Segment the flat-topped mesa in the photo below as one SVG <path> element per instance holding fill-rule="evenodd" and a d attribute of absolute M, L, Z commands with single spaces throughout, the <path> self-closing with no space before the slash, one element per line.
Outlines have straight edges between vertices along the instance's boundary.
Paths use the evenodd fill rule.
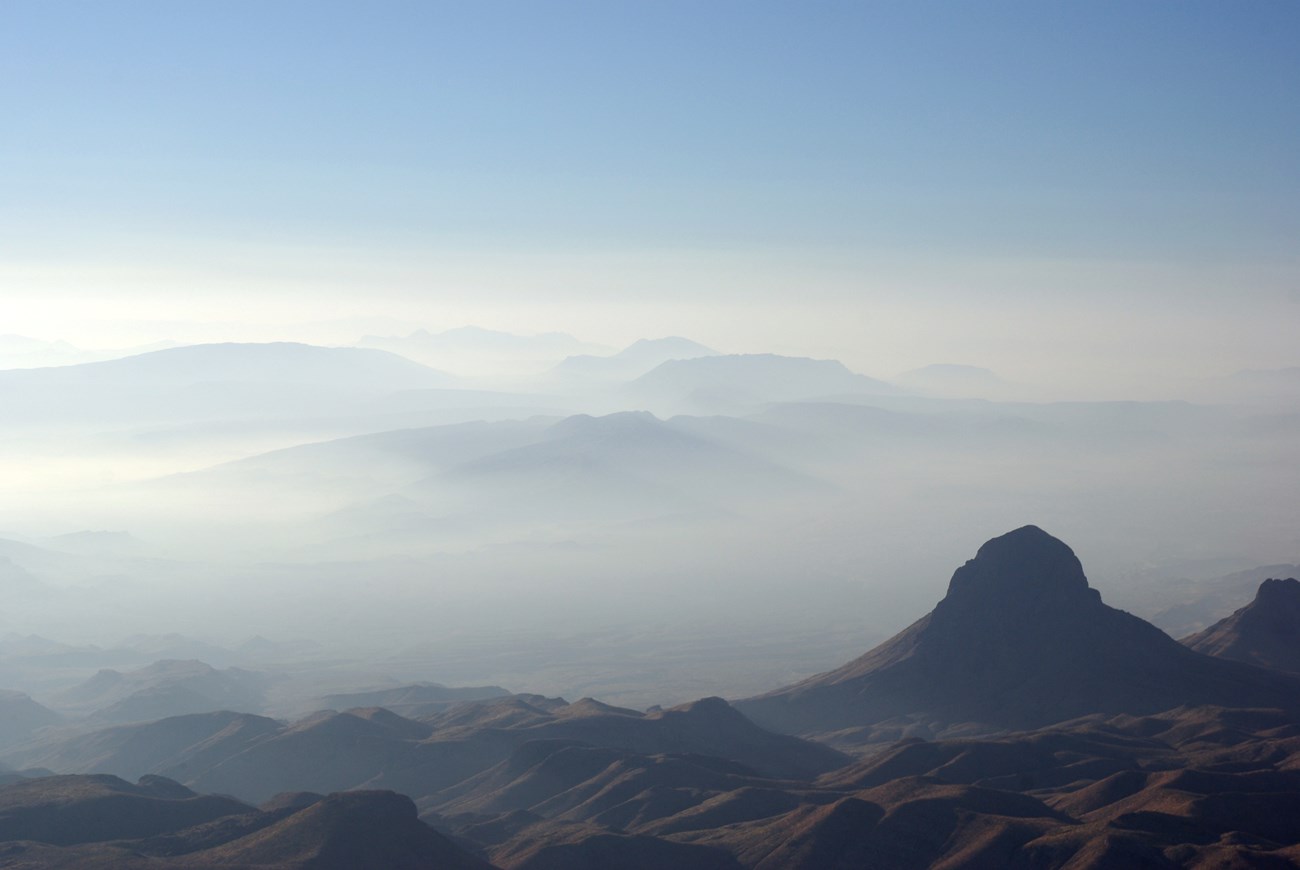
<path fill-rule="evenodd" d="M 1035 526 L 1028 525 L 988 541 L 979 548 L 975 557 L 956 570 L 950 581 L 947 594 L 936 610 L 936 615 L 944 611 L 993 608 L 1014 611 L 1028 607 L 1037 610 L 1050 603 L 1073 607 L 1101 604 L 1098 592 L 1090 588 L 1080 561 L 1068 545 Z"/>

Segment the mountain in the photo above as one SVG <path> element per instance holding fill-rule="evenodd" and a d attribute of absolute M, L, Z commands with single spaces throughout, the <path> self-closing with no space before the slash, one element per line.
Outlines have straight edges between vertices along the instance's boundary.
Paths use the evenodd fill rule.
<path fill-rule="evenodd" d="M 63 719 L 58 714 L 36 702 L 26 694 L 12 691 L 0 691 L 0 747 L 8 746 L 26 739 L 40 728 L 58 723 Z"/>
<path fill-rule="evenodd" d="M 624 391 L 626 398 L 653 410 L 692 413 L 722 413 L 751 409 L 767 403 L 816 399 L 847 395 L 888 395 L 898 393 L 898 387 L 852 372 L 838 361 L 790 357 L 771 354 L 742 354 L 713 356 L 667 361 L 628 384 Z"/>
<path fill-rule="evenodd" d="M 252 808 L 231 798 L 216 796 L 199 796 L 176 783 L 159 777 L 145 777 L 136 786 L 109 774 L 89 776 L 62 776 L 25 780 L 0 789 L 0 841 L 30 840 L 61 845 L 69 845 L 104 839 L 140 838 L 185 828 L 224 816 L 246 812 Z"/>
<path fill-rule="evenodd" d="M 849 758 L 827 747 L 761 729 L 717 697 L 647 714 L 586 699 L 573 703 L 533 696 L 512 696 L 487 701 L 465 703 L 418 719 L 408 719 L 381 708 L 362 708 L 341 712 L 323 711 L 288 725 L 260 717 L 226 712 L 176 717 L 154 722 L 57 737 L 6 756 L 17 768 L 39 765 L 66 772 L 110 771 L 122 775 L 161 774 L 196 788 L 260 801 L 284 791 L 324 792 L 381 786 L 422 799 L 485 772 L 531 741 L 562 741 L 643 754 L 685 754 L 714 756 L 766 777 L 809 779 L 845 764 Z"/>
<path fill-rule="evenodd" d="M 1208 400 L 1239 404 L 1252 404 L 1260 406 L 1285 407 L 1293 410 L 1300 406 L 1300 365 L 1282 368 L 1238 371 L 1228 376 L 1205 382 L 1200 385 L 1201 391 Z"/>
<path fill-rule="evenodd" d="M 396 355 L 375 349 L 321 347 L 294 343 L 226 343 L 176 347 L 108 361 L 58 367 L 0 371 L 0 399 L 5 403 L 10 419 L 28 424 L 56 422 L 114 422 L 151 423 L 210 420 L 233 416 L 278 419 L 294 415 L 338 414 L 341 399 L 356 400 L 403 391 L 454 387 L 459 383 L 452 377 Z"/>
<path fill-rule="evenodd" d="M 718 355 L 717 351 L 688 339 L 674 336 L 656 339 L 640 339 L 612 356 L 601 356 L 587 354 L 567 357 L 550 371 L 551 378 L 563 381 L 603 381 L 607 382 L 627 380 L 641 376 L 663 363 L 673 360 L 684 360 Z"/>
<path fill-rule="evenodd" d="M 51 702 L 66 712 L 90 715 L 99 722 L 114 723 L 149 721 L 180 715 L 225 709 L 260 710 L 264 702 L 262 693 L 265 680 L 260 674 L 235 668 L 219 671 L 200 661 L 162 660 L 140 669 L 123 673 L 112 669 L 103 669 L 88 680 L 61 693 Z"/>
<path fill-rule="evenodd" d="M 434 683 L 420 683 L 370 691 L 328 695 L 320 698 L 320 707 L 341 710 L 365 707 L 381 707 L 408 718 L 416 717 L 442 711 L 453 705 L 469 701 L 480 701 L 510 695 L 508 691 L 498 686 L 468 687 L 448 687 Z"/>
<path fill-rule="evenodd" d="M 71 364 L 85 361 L 86 354 L 74 346 L 62 340 L 50 342 L 18 335 L 0 335 L 0 369 L 27 368 Z"/>
<path fill-rule="evenodd" d="M 558 737 L 524 740 L 501 761 L 415 802 L 385 789 L 323 795 L 300 791 L 277 794 L 256 808 L 229 798 L 200 795 L 171 779 L 147 775 L 134 785 L 112 776 L 64 776 L 22 780 L 0 791 L 0 866 L 174 870 L 222 866 L 288 870 L 330 870 L 355 867 L 485 869 L 477 854 L 511 870 L 681 867 L 714 870 L 817 870 L 1017 867 L 1038 870 L 1105 870 L 1116 867 L 1295 867 L 1300 858 L 1298 726 L 1279 711 L 1188 706 L 1149 717 L 1090 715 L 1048 728 L 979 739 L 905 740 L 857 762 L 844 758 L 813 781 L 811 768 L 796 779 L 770 779 L 740 762 L 688 753 L 645 753 Z M 460 709 L 424 723 L 451 744 L 445 762 L 482 751 L 459 741 L 464 727 L 529 728 L 546 721 L 636 715 L 594 702 L 519 697 Z M 706 700 L 700 725 L 716 728 L 715 739 L 739 746 L 746 732 L 727 728 L 725 704 Z M 345 741 L 317 748 L 323 760 L 346 746 Z M 388 720 L 416 740 L 417 723 Z"/>
<path fill-rule="evenodd" d="M 1182 581 L 1166 584 L 1167 588 L 1161 588 L 1158 581 L 1150 581 L 1146 585 L 1155 588 L 1160 601 L 1175 600 L 1179 603 L 1161 608 L 1150 617 L 1150 621 L 1174 637 L 1183 637 L 1201 632 L 1222 618 L 1222 614 L 1231 612 L 1251 600 L 1264 580 L 1279 577 L 1300 576 L 1300 565 L 1283 563 L 1255 567 L 1225 575 L 1196 581 Z"/>
<path fill-rule="evenodd" d="M 444 495 L 459 491 L 467 505 L 491 504 L 502 518 L 522 512 L 535 517 L 603 520 L 650 516 L 705 507 L 729 506 L 828 489 L 825 483 L 744 451 L 686 431 L 647 412 L 622 412 L 599 417 L 578 414 L 555 423 L 534 443 L 473 459 L 425 481 L 410 490 Z"/>
<path fill-rule="evenodd" d="M 202 862 L 225 866 L 272 867 L 289 866 L 324 870 L 372 867 L 399 870 L 490 870 L 490 865 L 471 856 L 420 821 L 410 798 L 387 791 L 356 791 L 329 795 L 258 832 L 200 853 Z"/>
<path fill-rule="evenodd" d="M 1264 579 L 1251 603 L 1202 631 L 1181 639 L 1183 644 L 1200 653 L 1285 671 L 1300 673 L 1300 581 L 1291 579 Z"/>
<path fill-rule="evenodd" d="M 143 346 L 110 350 L 99 349 L 89 350 L 76 347 L 64 340 L 46 341 L 18 335 L 0 335 L 0 369 L 25 369 L 56 366 L 64 366 L 108 360 L 175 346 L 176 342 L 162 341 Z"/>
<path fill-rule="evenodd" d="M 166 770 L 184 778 L 185 770 L 198 770 L 238 753 L 281 732 L 284 724 L 271 719 L 249 714 L 222 711 L 173 717 L 154 722 L 106 727 L 87 733 L 52 735 L 49 739 L 32 743 L 16 753 L 21 767 L 40 767 L 64 773 L 75 774 L 109 771 L 120 777 L 136 778 Z"/>
<path fill-rule="evenodd" d="M 133 870 L 177 870 L 208 867 L 240 867 L 270 870 L 348 870 L 365 867 L 416 870 L 489 870 L 490 865 L 476 859 L 420 821 L 411 799 L 382 790 L 281 800 L 257 809 L 224 796 L 198 795 L 173 780 L 149 776 L 134 785 L 111 775 L 48 777 L 24 780 L 0 789 L 0 866 Z"/>
<path fill-rule="evenodd" d="M 326 347 L 288 342 L 264 343 L 225 343 L 190 345 L 159 350 L 113 360 L 69 366 L 5 372 L 4 383 L 36 383 L 44 385 L 84 385 L 115 386 L 127 384 L 160 386 L 199 383 L 272 383 L 331 387 L 395 390 L 446 387 L 454 384 L 454 378 L 388 352 L 373 349 Z"/>
<path fill-rule="evenodd" d="M 845 739 L 877 739 L 891 729 L 900 736 L 909 724 L 918 733 L 951 733 L 954 728 L 1000 729 L 1036 727 L 1094 713 L 1151 713 L 1187 704 L 1216 704 L 1234 707 L 1300 708 L 1300 680 L 1193 652 L 1137 617 L 1106 606 L 1086 579 L 1079 560 L 1068 546 L 1035 526 L 1027 526 L 986 542 L 974 557 L 952 575 L 947 594 L 933 611 L 893 638 L 843 667 L 773 692 L 737 703 L 738 709 L 763 726 L 788 733 L 852 732 Z"/>
<path fill-rule="evenodd" d="M 365 336 L 357 342 L 357 346 L 391 352 L 421 363 L 465 375 L 498 375 L 518 373 L 535 373 L 571 355 L 599 353 L 605 348 L 585 342 L 565 333 L 551 332 L 532 335 L 520 335 L 472 326 L 466 326 L 434 333 L 421 329 L 404 336 Z"/>

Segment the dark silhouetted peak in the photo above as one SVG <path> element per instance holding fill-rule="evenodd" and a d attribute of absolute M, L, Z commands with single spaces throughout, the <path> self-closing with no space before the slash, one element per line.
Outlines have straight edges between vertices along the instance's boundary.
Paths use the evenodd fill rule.
<path fill-rule="evenodd" d="M 1099 594 L 1089 588 L 1081 563 L 1069 546 L 1036 526 L 1028 525 L 988 541 L 979 548 L 975 557 L 957 570 L 951 579 L 945 602 L 963 603 L 979 599 L 990 600 L 1000 606 L 1015 606 L 1025 601 L 1034 601 L 1044 597 L 1083 598 L 1099 601 Z"/>
<path fill-rule="evenodd" d="M 1264 580 L 1251 603 L 1201 632 L 1185 638 L 1181 642 L 1197 652 L 1285 671 L 1300 672 L 1300 581 L 1290 578 Z"/>
<path fill-rule="evenodd" d="M 1271 579 L 1264 580 L 1257 592 L 1255 601 L 1270 607 L 1279 606 L 1291 608 L 1295 612 L 1300 612 L 1300 581 L 1294 578 L 1282 579 Z"/>
<path fill-rule="evenodd" d="M 1192 655 L 1151 624 L 1104 604 L 1089 584 L 1078 559 L 1068 546 L 1035 526 L 1027 526 L 988 541 L 952 577 L 946 597 L 927 615 L 899 634 L 843 667 L 737 705 L 740 711 L 764 726 L 795 732 L 826 732 L 868 726 L 898 717 L 921 717 L 940 723 L 977 723 L 999 727 L 1035 727 L 1095 712 L 1149 713 L 1189 703 L 1294 708 L 1299 686 L 1285 677 Z"/>

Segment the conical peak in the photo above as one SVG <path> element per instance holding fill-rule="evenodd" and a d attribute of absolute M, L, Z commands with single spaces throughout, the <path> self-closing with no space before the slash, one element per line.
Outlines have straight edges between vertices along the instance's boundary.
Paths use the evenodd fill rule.
<path fill-rule="evenodd" d="M 1047 595 L 1098 599 L 1096 592 L 1090 589 L 1080 561 L 1066 544 L 1035 526 L 1029 525 L 990 540 L 981 546 L 975 557 L 956 571 L 951 580 L 945 601 L 991 601 L 1001 605 L 1023 600 L 1037 600 Z"/>

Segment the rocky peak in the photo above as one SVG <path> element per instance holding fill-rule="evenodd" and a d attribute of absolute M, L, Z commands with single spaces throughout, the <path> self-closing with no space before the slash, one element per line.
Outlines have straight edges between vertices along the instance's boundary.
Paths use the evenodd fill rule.
<path fill-rule="evenodd" d="M 1039 608 L 1046 602 L 1059 603 L 1062 607 L 1100 605 L 1100 595 L 1089 586 L 1080 561 L 1068 545 L 1033 525 L 1028 525 L 988 541 L 980 547 L 974 559 L 968 561 L 953 574 L 945 598 L 936 609 L 936 613 L 994 609 L 1008 613 Z"/>
<path fill-rule="evenodd" d="M 1255 601 L 1270 607 L 1288 607 L 1292 609 L 1300 609 L 1300 581 L 1294 578 L 1282 579 L 1276 579 L 1270 578 L 1263 581 L 1257 592 Z"/>

